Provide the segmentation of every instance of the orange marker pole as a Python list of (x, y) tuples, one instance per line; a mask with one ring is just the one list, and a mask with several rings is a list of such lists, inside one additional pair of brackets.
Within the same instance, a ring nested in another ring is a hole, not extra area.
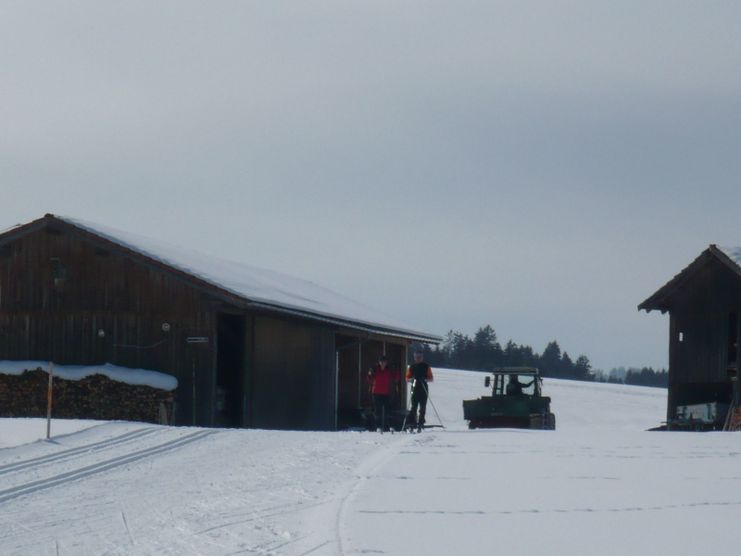
[(48, 375), (49, 375), (48, 380), (47, 405), (47, 423), (46, 438), (50, 440), (51, 424), (52, 405), (53, 397), (53, 362), (50, 361)]

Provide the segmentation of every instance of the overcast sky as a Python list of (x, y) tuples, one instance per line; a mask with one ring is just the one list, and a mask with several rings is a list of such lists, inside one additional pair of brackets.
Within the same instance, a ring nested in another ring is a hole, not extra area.
[(452, 328), (468, 332), (490, 322), (501, 336), (541, 348), (555, 337), (571, 355), (586, 353), (597, 367), (667, 364), (667, 317), (638, 313), (635, 306), (712, 243), (741, 245), (741, 1), (449, 2), (350, 1), (294, 2), (20, 2), (1, 0), (0, 11), (0, 225), (5, 227), (52, 212), (85, 218), (316, 281), (423, 329), (443, 333)]

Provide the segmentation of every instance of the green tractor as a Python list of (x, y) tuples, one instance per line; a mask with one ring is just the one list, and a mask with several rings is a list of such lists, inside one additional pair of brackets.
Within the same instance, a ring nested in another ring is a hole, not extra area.
[(522, 367), (506, 367), (495, 370), (491, 376), (485, 376), (484, 386), (493, 390), (491, 396), (484, 396), (477, 399), (463, 401), (464, 418), (468, 421), (470, 429), (483, 428), (516, 428), (550, 430), (555, 430), (555, 417), (550, 408), (551, 399), (542, 395), (542, 381), (538, 369)]

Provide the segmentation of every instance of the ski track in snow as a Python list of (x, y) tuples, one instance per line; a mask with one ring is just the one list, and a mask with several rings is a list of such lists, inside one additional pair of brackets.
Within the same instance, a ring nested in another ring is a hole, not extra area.
[(665, 390), (557, 381), (545, 381), (558, 419), (558, 431), (468, 431), (462, 419), (460, 400), (481, 395), (483, 374), (438, 371), (431, 393), (448, 431), (430, 430), (421, 434), (325, 433), (168, 428), (138, 423), (110, 423), (49, 441), (0, 450), (0, 553), (4, 555), (135, 554), (287, 554), (291, 555), (418, 554), (508, 554), (631, 555), (683, 554), (727, 550), (741, 512), (741, 471), (741, 434), (644, 433), (663, 419)]
[(157, 429), (150, 429), (144, 428), (125, 433), (109, 439), (82, 445), (77, 447), (46, 455), (28, 459), (19, 462), (0, 465), (0, 475), (31, 468), (67, 459), (80, 454), (86, 454), (90, 452), (113, 446), (121, 443), (133, 441), (137, 439), (154, 433)]
[(25, 483), (0, 491), (0, 503), (29, 494), (55, 487), (76, 480), (84, 479), (103, 472), (146, 458), (176, 449), (216, 433), (216, 431), (196, 431), (181, 437), (170, 440), (152, 447), (123, 454), (113, 458), (38, 480)]

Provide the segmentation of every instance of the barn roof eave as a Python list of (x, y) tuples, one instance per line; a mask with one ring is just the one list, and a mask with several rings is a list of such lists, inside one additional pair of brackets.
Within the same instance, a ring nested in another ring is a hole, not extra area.
[(34, 231), (40, 230), (46, 225), (47, 219), (45, 217), (23, 224), (19, 224), (0, 231), (0, 245), (2, 245), (13, 241), (18, 238), (26, 235)]
[(721, 249), (716, 244), (711, 244), (708, 248), (701, 253), (698, 257), (663, 286), (638, 306), (639, 311), (644, 310), (649, 313), (654, 310), (658, 310), (665, 313), (672, 309), (672, 304), (671, 299), (686, 283), (710, 261), (715, 261), (719, 262), (725, 266), (741, 279), (741, 266), (732, 259)]
[(305, 311), (267, 304), (260, 302), (248, 302), (248, 307), (262, 309), (272, 312), (284, 314), (321, 322), (334, 325), (361, 332), (386, 336), (430, 344), (438, 344), (442, 342), (443, 338), (436, 335), (404, 330), (387, 328), (369, 324), (322, 315)]

